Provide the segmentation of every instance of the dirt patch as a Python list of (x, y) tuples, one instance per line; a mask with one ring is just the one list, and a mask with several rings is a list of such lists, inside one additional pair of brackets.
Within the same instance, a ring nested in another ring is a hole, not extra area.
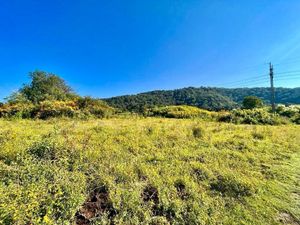
[(175, 183), (175, 187), (177, 191), (178, 196), (183, 200), (186, 200), (189, 196), (186, 190), (186, 187), (184, 183), (180, 181), (179, 181)]
[(144, 190), (143, 189), (142, 197), (144, 202), (148, 202), (151, 201), (156, 204), (159, 204), (159, 199), (158, 192), (157, 188), (156, 188), (152, 186), (146, 186)]
[(155, 216), (161, 215), (161, 211), (159, 205), (159, 196), (157, 188), (154, 187), (150, 185), (145, 187), (142, 193), (142, 198), (145, 203), (150, 202), (153, 204), (152, 211)]
[(282, 223), (282, 224), (295, 225), (300, 225), (300, 221), (297, 221), (297, 219), (293, 217), (293, 216), (289, 214), (284, 212), (285, 213), (280, 213), (278, 219), (278, 221)]
[(96, 218), (98, 218), (104, 215), (105, 213), (111, 220), (116, 214), (116, 210), (115, 210), (111, 201), (109, 197), (109, 193), (107, 188), (104, 186), (94, 190), (78, 212), (77, 212), (75, 216), (76, 222), (77, 225), (87, 225), (91, 224), (92, 220)]

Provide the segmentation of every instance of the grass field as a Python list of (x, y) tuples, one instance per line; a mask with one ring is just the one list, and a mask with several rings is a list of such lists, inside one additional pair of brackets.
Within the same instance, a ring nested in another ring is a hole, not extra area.
[(46, 121), (18, 120), (12, 121), (0, 120), (0, 225), (68, 224), (238, 224), (266, 225), (271, 224), (300, 224), (300, 127), (295, 125), (270, 126), (248, 125), (237, 125), (188, 119), (133, 118), (77, 121), (59, 119)]

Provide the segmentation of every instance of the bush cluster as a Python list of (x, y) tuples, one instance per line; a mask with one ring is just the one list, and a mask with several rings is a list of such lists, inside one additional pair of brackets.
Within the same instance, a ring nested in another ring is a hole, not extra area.
[(300, 105), (292, 105), (288, 106), (282, 105), (278, 105), (277, 109), (276, 110), (277, 113), (282, 116), (288, 118), (293, 122), (297, 124), (300, 124)]
[(148, 115), (153, 116), (159, 116), (169, 118), (177, 118), (181, 119), (188, 118), (194, 118), (211, 119), (215, 117), (216, 114), (217, 113), (191, 106), (180, 105), (178, 106), (171, 106), (159, 107), (151, 109), (148, 111)]
[(220, 122), (230, 122), (238, 124), (255, 124), (274, 125), (285, 124), (289, 121), (279, 115), (270, 113), (267, 108), (257, 108), (255, 109), (237, 109), (233, 110), (230, 112), (225, 112), (219, 113), (218, 120)]
[(32, 118), (37, 119), (45, 119), (57, 117), (80, 118), (90, 118), (88, 117), (97, 118), (103, 118), (110, 117), (114, 113), (114, 109), (101, 100), (86, 97), (80, 98), (74, 100), (62, 101), (57, 100), (53, 101), (48, 100), (35, 104), (27, 102), (21, 103), (7, 103), (0, 106), (0, 118), (17, 118), (28, 119)]

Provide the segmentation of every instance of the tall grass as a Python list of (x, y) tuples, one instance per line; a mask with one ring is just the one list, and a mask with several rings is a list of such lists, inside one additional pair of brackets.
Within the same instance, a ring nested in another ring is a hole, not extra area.
[(299, 127), (292, 125), (274, 126), (240, 125), (185, 119), (180, 120), (174, 119), (129, 117), (124, 119), (120, 118), (99, 120), (77, 121), (59, 119), (44, 121), (21, 120), (17, 121), (0, 120), (0, 224), (8, 225), (15, 224), (21, 225), (34, 224), (124, 224), (279, 224), (288, 219), (296, 223), (300, 218), (300, 209), (297, 200), (299, 196), (300, 134)]

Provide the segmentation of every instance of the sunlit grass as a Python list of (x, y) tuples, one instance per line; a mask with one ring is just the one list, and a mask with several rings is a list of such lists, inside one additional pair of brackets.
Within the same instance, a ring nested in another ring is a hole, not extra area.
[(0, 175), (1, 179), (0, 192), (0, 224), (65, 224), (76, 223), (79, 214), (86, 216), (84, 211), (87, 203), (93, 192), (99, 189), (106, 202), (104, 207), (92, 221), (99, 224), (106, 224), (113, 220), (115, 224), (278, 224), (288, 219), (294, 222), (300, 219), (299, 193), (300, 127), (295, 125), (271, 126), (237, 125), (213, 122), (205, 122), (198, 119), (187, 119), (129, 118), (77, 121), (59, 119), (47, 121), (18, 120), (14, 121), (0, 121)]

